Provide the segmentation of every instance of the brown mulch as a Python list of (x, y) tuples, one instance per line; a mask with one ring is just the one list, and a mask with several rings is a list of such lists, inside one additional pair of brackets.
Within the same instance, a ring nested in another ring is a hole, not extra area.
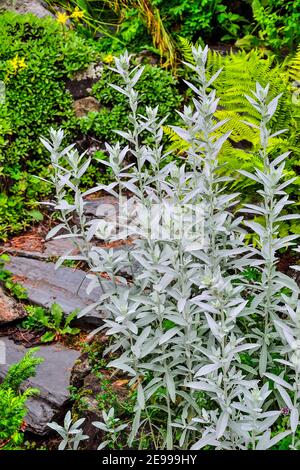
[[(85, 332), (86, 331), (81, 331), (78, 335), (72, 336), (74, 335), (69, 335), (62, 337), (61, 337), (59, 342), (65, 346), (65, 347), (79, 351), (81, 351), (83, 347), (87, 342), (89, 333)], [(44, 344), (48, 344), (46, 343), (41, 343)]]
[[(6, 326), (0, 328), (0, 337), (3, 336), (7, 337), (12, 340), (16, 343), (28, 348), (42, 345), (53, 344), (54, 342), (45, 343), (41, 341), (41, 338), (45, 332), (44, 330), (36, 330), (34, 329), (30, 330), (24, 329), (18, 326)], [(68, 348), (80, 351), (85, 343), (87, 342), (88, 333), (81, 331), (77, 336), (67, 335), (60, 338), (59, 342)]]
[(279, 260), (277, 265), (277, 269), (282, 272), (286, 274), (290, 274), (291, 269), (290, 266), (298, 264), (299, 260), (299, 256), (297, 256), (291, 252), (287, 252), (279, 256)]
[(34, 226), (21, 235), (15, 236), (11, 238), (1, 246), (1, 251), (5, 253), (5, 248), (13, 248), (18, 251), (37, 252), (43, 252), (45, 240), (46, 236), (50, 229), (50, 222), (45, 222), (38, 225)]
[(21, 345), (27, 348), (30, 348), (38, 345), (43, 344), (40, 339), (44, 332), (39, 331), (35, 330), (28, 330), (15, 326), (5, 326), (0, 329), (0, 337), (5, 336), (12, 340), (16, 343)]
[(133, 243), (134, 239), (132, 238), (127, 238), (129, 239), (122, 240), (118, 240), (108, 243), (103, 242), (100, 244), (99, 245), (104, 248), (117, 248), (125, 245), (130, 245)]

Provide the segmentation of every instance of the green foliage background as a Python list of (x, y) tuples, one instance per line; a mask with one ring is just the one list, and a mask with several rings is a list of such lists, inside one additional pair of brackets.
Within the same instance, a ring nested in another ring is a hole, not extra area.
[[(50, 18), (39, 19), (31, 15), (20, 15), (5, 13), (0, 15), (0, 79), (6, 83), (6, 103), (0, 105), (0, 238), (4, 239), (13, 234), (19, 232), (34, 221), (42, 220), (43, 216), (36, 202), (50, 196), (50, 188), (33, 175), (45, 176), (52, 171), (45, 158), (39, 137), (47, 134), (50, 127), (62, 127), (70, 140), (80, 140), (87, 149), (94, 141), (99, 149), (83, 183), (88, 187), (112, 178), (104, 166), (97, 163), (97, 156), (105, 160), (104, 141), (116, 141), (115, 129), (126, 127), (128, 110), (126, 99), (111, 88), (108, 83), (119, 83), (107, 64), (99, 81), (93, 86), (92, 95), (100, 102), (100, 110), (81, 118), (75, 116), (72, 97), (66, 88), (66, 80), (95, 61), (101, 61), (126, 48), (135, 53), (146, 47), (152, 56), (143, 55), (144, 61), (156, 59), (157, 65), (146, 63), (144, 73), (137, 87), (143, 106), (159, 106), (161, 116), (168, 114), (165, 131), (171, 146), (181, 156), (184, 146), (167, 126), (179, 121), (175, 111), (190, 101), (182, 78), (187, 78), (180, 65), (179, 57), (184, 59), (190, 48), (190, 41), (239, 43), (246, 51), (257, 45), (252, 51), (225, 55), (214, 53), (210, 56), (211, 74), (221, 66), (225, 68), (216, 83), (221, 106), (218, 114), (220, 119), (229, 119), (227, 127), (233, 129), (231, 140), (224, 146), (223, 157), (228, 171), (240, 168), (249, 169), (259, 162), (255, 155), (258, 144), (258, 132), (240, 121), (246, 120), (256, 124), (257, 118), (243, 95), (252, 89), (257, 80), (264, 86), (269, 81), (274, 94), (283, 93), (273, 125), (274, 131), (286, 127), (287, 133), (274, 139), (274, 151), (290, 149), (293, 153), (289, 163), (287, 176), (297, 176), (293, 190), (298, 201), (299, 171), (299, 111), (300, 53), (292, 55), (299, 41), (300, 4), (296, 1), (260, 0), (230, 2), (225, 0), (197, 0), (193, 2), (182, 0), (136, 2), (132, 1), (48, 1), (54, 10), (62, 5), (70, 15), (76, 6), (85, 11), (85, 20), (80, 22), (72, 20), (65, 26)], [(176, 44), (177, 64), (173, 71), (159, 66), (165, 59), (157, 57), (158, 47), (154, 47), (142, 4), (160, 15), (155, 17), (158, 25), (162, 24), (170, 40), (170, 47)], [(16, 58), (23, 60), (26, 66), (13, 70), (12, 63)], [(237, 187), (243, 190), (243, 180), (237, 175)], [(291, 52), (286, 58), (279, 54), (283, 51)], [(119, 26), (114, 31), (111, 22)], [(298, 231), (294, 223), (293, 231)], [(251, 198), (252, 192), (246, 194)]]
[[(11, 233), (19, 230), (25, 226), (29, 220), (40, 218), (39, 212), (35, 210), (35, 202), (48, 193), (48, 189), (31, 175), (46, 174), (48, 170), (43, 159), (43, 151), (39, 139), (41, 135), (47, 133), (50, 126), (60, 126), (66, 129), (69, 135), (73, 135), (76, 125), (71, 96), (66, 90), (65, 79), (89, 64), (94, 56), (92, 48), (73, 31), (63, 32), (59, 24), (51, 19), (42, 20), (30, 15), (19, 16), (12, 13), (7, 13), (0, 16), (0, 80), (4, 80), (6, 87), (6, 98), (5, 105), (0, 105), (0, 234)], [(25, 60), (26, 67), (9, 74), (11, 61), (17, 56)]]

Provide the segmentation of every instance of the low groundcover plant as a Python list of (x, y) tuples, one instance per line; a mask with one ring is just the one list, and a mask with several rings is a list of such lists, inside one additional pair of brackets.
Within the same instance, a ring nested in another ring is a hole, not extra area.
[[(80, 191), (80, 181), (92, 161), (77, 152), (73, 145), (63, 149), (64, 132), (51, 130), (49, 140), (41, 139), (50, 153), (55, 173), (51, 180), (57, 194), (53, 206), (59, 213), (60, 223), (50, 231), (49, 237), (72, 238), (81, 255), (65, 254), (57, 265), (68, 259), (85, 261), (88, 267), (89, 293), (100, 285), (102, 293), (97, 301), (78, 314), (83, 315), (95, 308), (105, 311), (104, 328), (111, 341), (105, 353), (119, 353), (108, 365), (130, 376), (129, 386), (136, 390), (134, 417), (128, 428), (128, 447), (137, 447), (139, 438), (145, 428), (151, 433), (153, 449), (202, 449), (263, 450), (274, 448), (284, 439), (291, 449), (298, 449), (299, 401), (299, 289), (294, 280), (276, 269), (279, 251), (295, 244), (296, 235), (280, 238), (278, 234), (281, 222), (298, 216), (287, 214), (287, 207), (292, 203), (285, 191), (291, 181), (283, 180), (286, 154), (280, 155), (271, 161), (268, 153), (269, 139), (274, 137), (269, 129), (280, 95), (271, 101), (268, 96), (269, 89), (258, 84), (249, 101), (262, 118), (259, 127), (261, 146), (259, 156), (263, 166), (243, 175), (258, 184), (256, 204), (248, 204), (240, 211), (239, 194), (227, 191), (232, 178), (224, 175), (218, 156), (223, 144), (230, 138), (230, 132), (216, 136), (216, 131), (225, 123), (214, 118), (219, 103), (213, 85), (220, 72), (207, 79), (206, 66), (208, 48), (193, 47), (193, 64), (186, 64), (193, 72), (193, 83), (185, 82), (194, 95), (191, 103), (180, 114), (183, 127), (173, 126), (173, 130), (190, 145), (180, 163), (172, 162), (162, 143), (164, 119), (158, 118), (158, 108), (147, 108), (143, 116), (139, 111), (139, 97), (135, 86), (143, 72), (143, 67), (131, 67), (128, 53), (115, 59), (114, 71), (123, 79), (123, 86), (112, 85), (114, 89), (127, 97), (130, 108), (129, 129), (115, 132), (128, 142), (105, 146), (109, 157), (106, 163), (115, 174), (115, 182), (84, 192)], [(111, 230), (111, 222), (102, 218), (87, 220), (84, 209), (87, 196), (102, 189), (121, 202), (130, 191), (130, 215), (132, 222), (125, 228), (133, 241), (130, 249), (105, 250), (94, 243), (94, 236), (100, 233), (110, 242), (125, 236), (121, 209), (118, 230)], [(168, 211), (157, 211), (155, 222), (161, 229), (155, 237), (149, 228), (152, 206), (166, 207)], [(190, 228), (178, 237), (178, 221), (174, 216), (174, 207), (182, 207), (181, 221)], [(144, 218), (137, 223), (136, 206), (144, 208)], [(254, 279), (244, 274), (249, 267), (258, 274)], [(68, 445), (68, 432), (63, 432), (64, 446)], [(283, 424), (283, 408), (290, 419)], [(150, 135), (147, 142), (140, 136), (146, 132)], [(246, 243), (250, 232), (255, 243)], [(197, 217), (198, 207), (202, 212), (202, 219)], [(72, 223), (74, 214), (78, 223)]]

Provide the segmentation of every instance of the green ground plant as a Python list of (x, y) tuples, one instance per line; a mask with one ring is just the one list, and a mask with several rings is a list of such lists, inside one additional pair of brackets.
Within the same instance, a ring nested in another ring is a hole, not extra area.
[[(289, 50), (294, 49), (298, 46), (300, 39), (300, 35), (298, 26), (300, 19), (300, 6), (298, 0), (289, 0), (282, 2), (279, 0), (252, 0), (251, 4), (253, 13), (253, 18), (255, 23), (255, 32), (259, 39), (259, 43), (272, 49), (278, 51), (285, 49)], [(251, 46), (251, 40), (253, 36), (248, 37)]]
[(0, 385), (0, 450), (6, 450), (13, 449), (20, 445), (23, 441), (23, 436), (22, 427), (25, 416), (27, 412), (26, 403), (28, 398), (37, 394), (38, 390), (31, 388), (20, 391), (20, 388), (23, 382), (35, 375), (36, 367), (44, 360), (33, 356), (39, 349), (36, 348), (29, 351), (20, 362), (11, 366), (8, 371), (3, 381)]
[(54, 303), (49, 310), (36, 306), (27, 306), (26, 308), (28, 315), (22, 323), (22, 328), (37, 330), (47, 330), (42, 336), (40, 341), (47, 342), (57, 341), (68, 335), (76, 335), (80, 333), (80, 328), (71, 327), (71, 323), (76, 319), (78, 311), (77, 309), (65, 317), (64, 313), (60, 305)]
[(6, 265), (10, 259), (8, 255), (2, 254), (0, 257), (0, 284), (14, 297), (19, 300), (23, 300), (27, 299), (27, 292), (25, 288), (18, 283), (14, 281), (11, 273), (6, 269)]

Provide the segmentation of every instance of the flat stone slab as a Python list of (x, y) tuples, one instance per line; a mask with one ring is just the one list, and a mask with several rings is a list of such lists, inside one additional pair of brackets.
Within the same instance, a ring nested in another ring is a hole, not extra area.
[(72, 255), (78, 254), (78, 250), (75, 247), (71, 239), (51, 239), (47, 241), (46, 241), (44, 245), (43, 257), (47, 259), (52, 258), (57, 258), (64, 255), (68, 252), (71, 256)]
[(35, 15), (41, 18), (47, 16), (54, 16), (47, 10), (46, 5), (43, 1), (37, 0), (0, 0), (0, 9), (17, 11), (17, 13), (22, 14), (30, 13)]
[(22, 306), (20, 305), (14, 300), (6, 295), (0, 285), (0, 326), (20, 319), (26, 316), (26, 313)]
[[(65, 348), (62, 344), (49, 345), (41, 346), (35, 356), (44, 358), (44, 362), (37, 366), (37, 375), (31, 378), (25, 382), (23, 388), (32, 387), (40, 390), (40, 394), (35, 397), (31, 397), (27, 402), (28, 413), (25, 419), (28, 429), (36, 434), (41, 435), (47, 434), (50, 430), (47, 425), (67, 403), (69, 399), (69, 393), (70, 379), (73, 366), (80, 356), (81, 352)], [(6, 374), (9, 367), (13, 364), (19, 362), (28, 350), (24, 346), (18, 345), (6, 337), (2, 337), (0, 342), (4, 342), (4, 349), (2, 344), (2, 351), (5, 350), (5, 364), (0, 364), (0, 383)]]
[[(42, 235), (35, 230), (13, 238), (0, 246), (0, 252), (7, 253), (10, 255), (42, 260), (47, 260), (54, 261), (50, 258), (57, 258), (67, 253), (74, 255), (78, 253), (78, 252), (71, 238), (54, 239), (46, 240), (45, 238), (45, 234)], [(84, 208), (85, 215), (88, 219), (95, 218), (103, 218), (108, 212), (111, 214), (117, 214), (118, 202), (113, 196), (103, 196), (103, 197), (86, 201)], [(102, 246), (103, 242), (102, 242), (96, 238), (94, 238), (95, 245)], [(76, 216), (73, 217), (76, 221)], [(122, 248), (121, 243), (119, 248)]]
[[(6, 264), (6, 268), (14, 275), (14, 280), (27, 289), (29, 301), (35, 304), (48, 308), (54, 303), (58, 303), (66, 314), (68, 314), (76, 309), (82, 309), (97, 301), (103, 292), (99, 285), (91, 294), (87, 296), (86, 289), (89, 282), (86, 278), (86, 273), (82, 270), (63, 267), (55, 269), (55, 263), (49, 263), (39, 260), (15, 256), (10, 258), (10, 262)], [(84, 316), (76, 320), (81, 327), (96, 326), (101, 325), (104, 313), (94, 309)]]

